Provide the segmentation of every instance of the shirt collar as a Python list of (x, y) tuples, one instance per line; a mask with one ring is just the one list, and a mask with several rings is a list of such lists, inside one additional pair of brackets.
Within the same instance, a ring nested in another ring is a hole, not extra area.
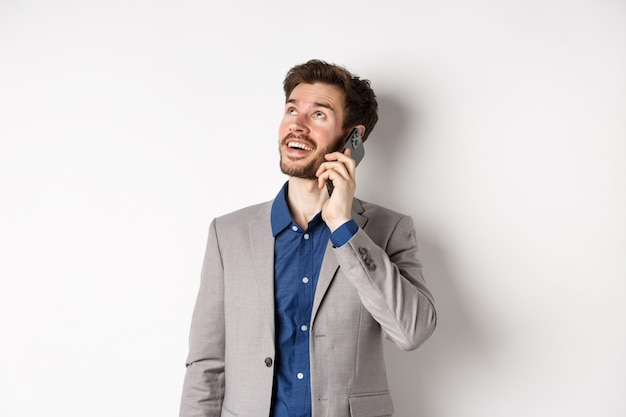
[(274, 200), (271, 209), (271, 222), (272, 232), (274, 237), (291, 224), (292, 220), (290, 212), (287, 203), (288, 180), (283, 186)]

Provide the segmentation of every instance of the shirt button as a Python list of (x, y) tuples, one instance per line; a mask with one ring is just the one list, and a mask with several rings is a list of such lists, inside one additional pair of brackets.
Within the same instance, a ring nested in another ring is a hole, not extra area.
[(291, 229), (295, 232), (299, 231), (298, 230), (298, 227), (294, 225), (294, 226), (291, 227)]
[(307, 331), (308, 329), (309, 328), (305, 325), (302, 325), (301, 328), (302, 331)]
[(273, 362), (271, 358), (270, 357), (266, 357), (264, 361), (266, 366), (269, 367), (271, 367)]
[(303, 277), (302, 280), (303, 283), (306, 284), (309, 282), (309, 278), (307, 277)]
[(310, 237), (311, 236), (307, 233), (306, 232), (303, 236), (305, 240), (308, 240)]
[(303, 379), (304, 377), (303, 373), (299, 373), (296, 375), (299, 380)]

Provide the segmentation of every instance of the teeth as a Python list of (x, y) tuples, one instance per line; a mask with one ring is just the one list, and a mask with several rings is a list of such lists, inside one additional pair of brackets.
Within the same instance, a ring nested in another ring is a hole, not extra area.
[(305, 145), (301, 143), (295, 142), (289, 142), (287, 147), (294, 148), (305, 150), (308, 151), (314, 150), (312, 148)]

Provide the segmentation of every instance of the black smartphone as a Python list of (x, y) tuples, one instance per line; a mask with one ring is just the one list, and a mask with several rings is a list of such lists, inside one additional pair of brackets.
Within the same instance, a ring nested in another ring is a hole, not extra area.
[[(351, 149), (351, 158), (355, 160), (356, 166), (357, 166), (363, 158), (365, 153), (364, 145), (362, 137), (358, 128), (354, 128), (347, 137), (341, 150), (342, 152), (346, 149)], [(326, 186), (330, 197), (334, 188), (331, 180), (326, 180)]]

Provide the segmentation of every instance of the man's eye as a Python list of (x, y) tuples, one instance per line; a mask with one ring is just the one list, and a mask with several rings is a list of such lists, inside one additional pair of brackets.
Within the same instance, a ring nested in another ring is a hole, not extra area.
[(314, 118), (320, 119), (318, 118), (324, 118), (325, 116), (325, 114), (321, 112), (318, 112), (314, 113)]
[(296, 112), (295, 108), (288, 108), (286, 112), (287, 114), (291, 115), (295, 115), (296, 113)]

